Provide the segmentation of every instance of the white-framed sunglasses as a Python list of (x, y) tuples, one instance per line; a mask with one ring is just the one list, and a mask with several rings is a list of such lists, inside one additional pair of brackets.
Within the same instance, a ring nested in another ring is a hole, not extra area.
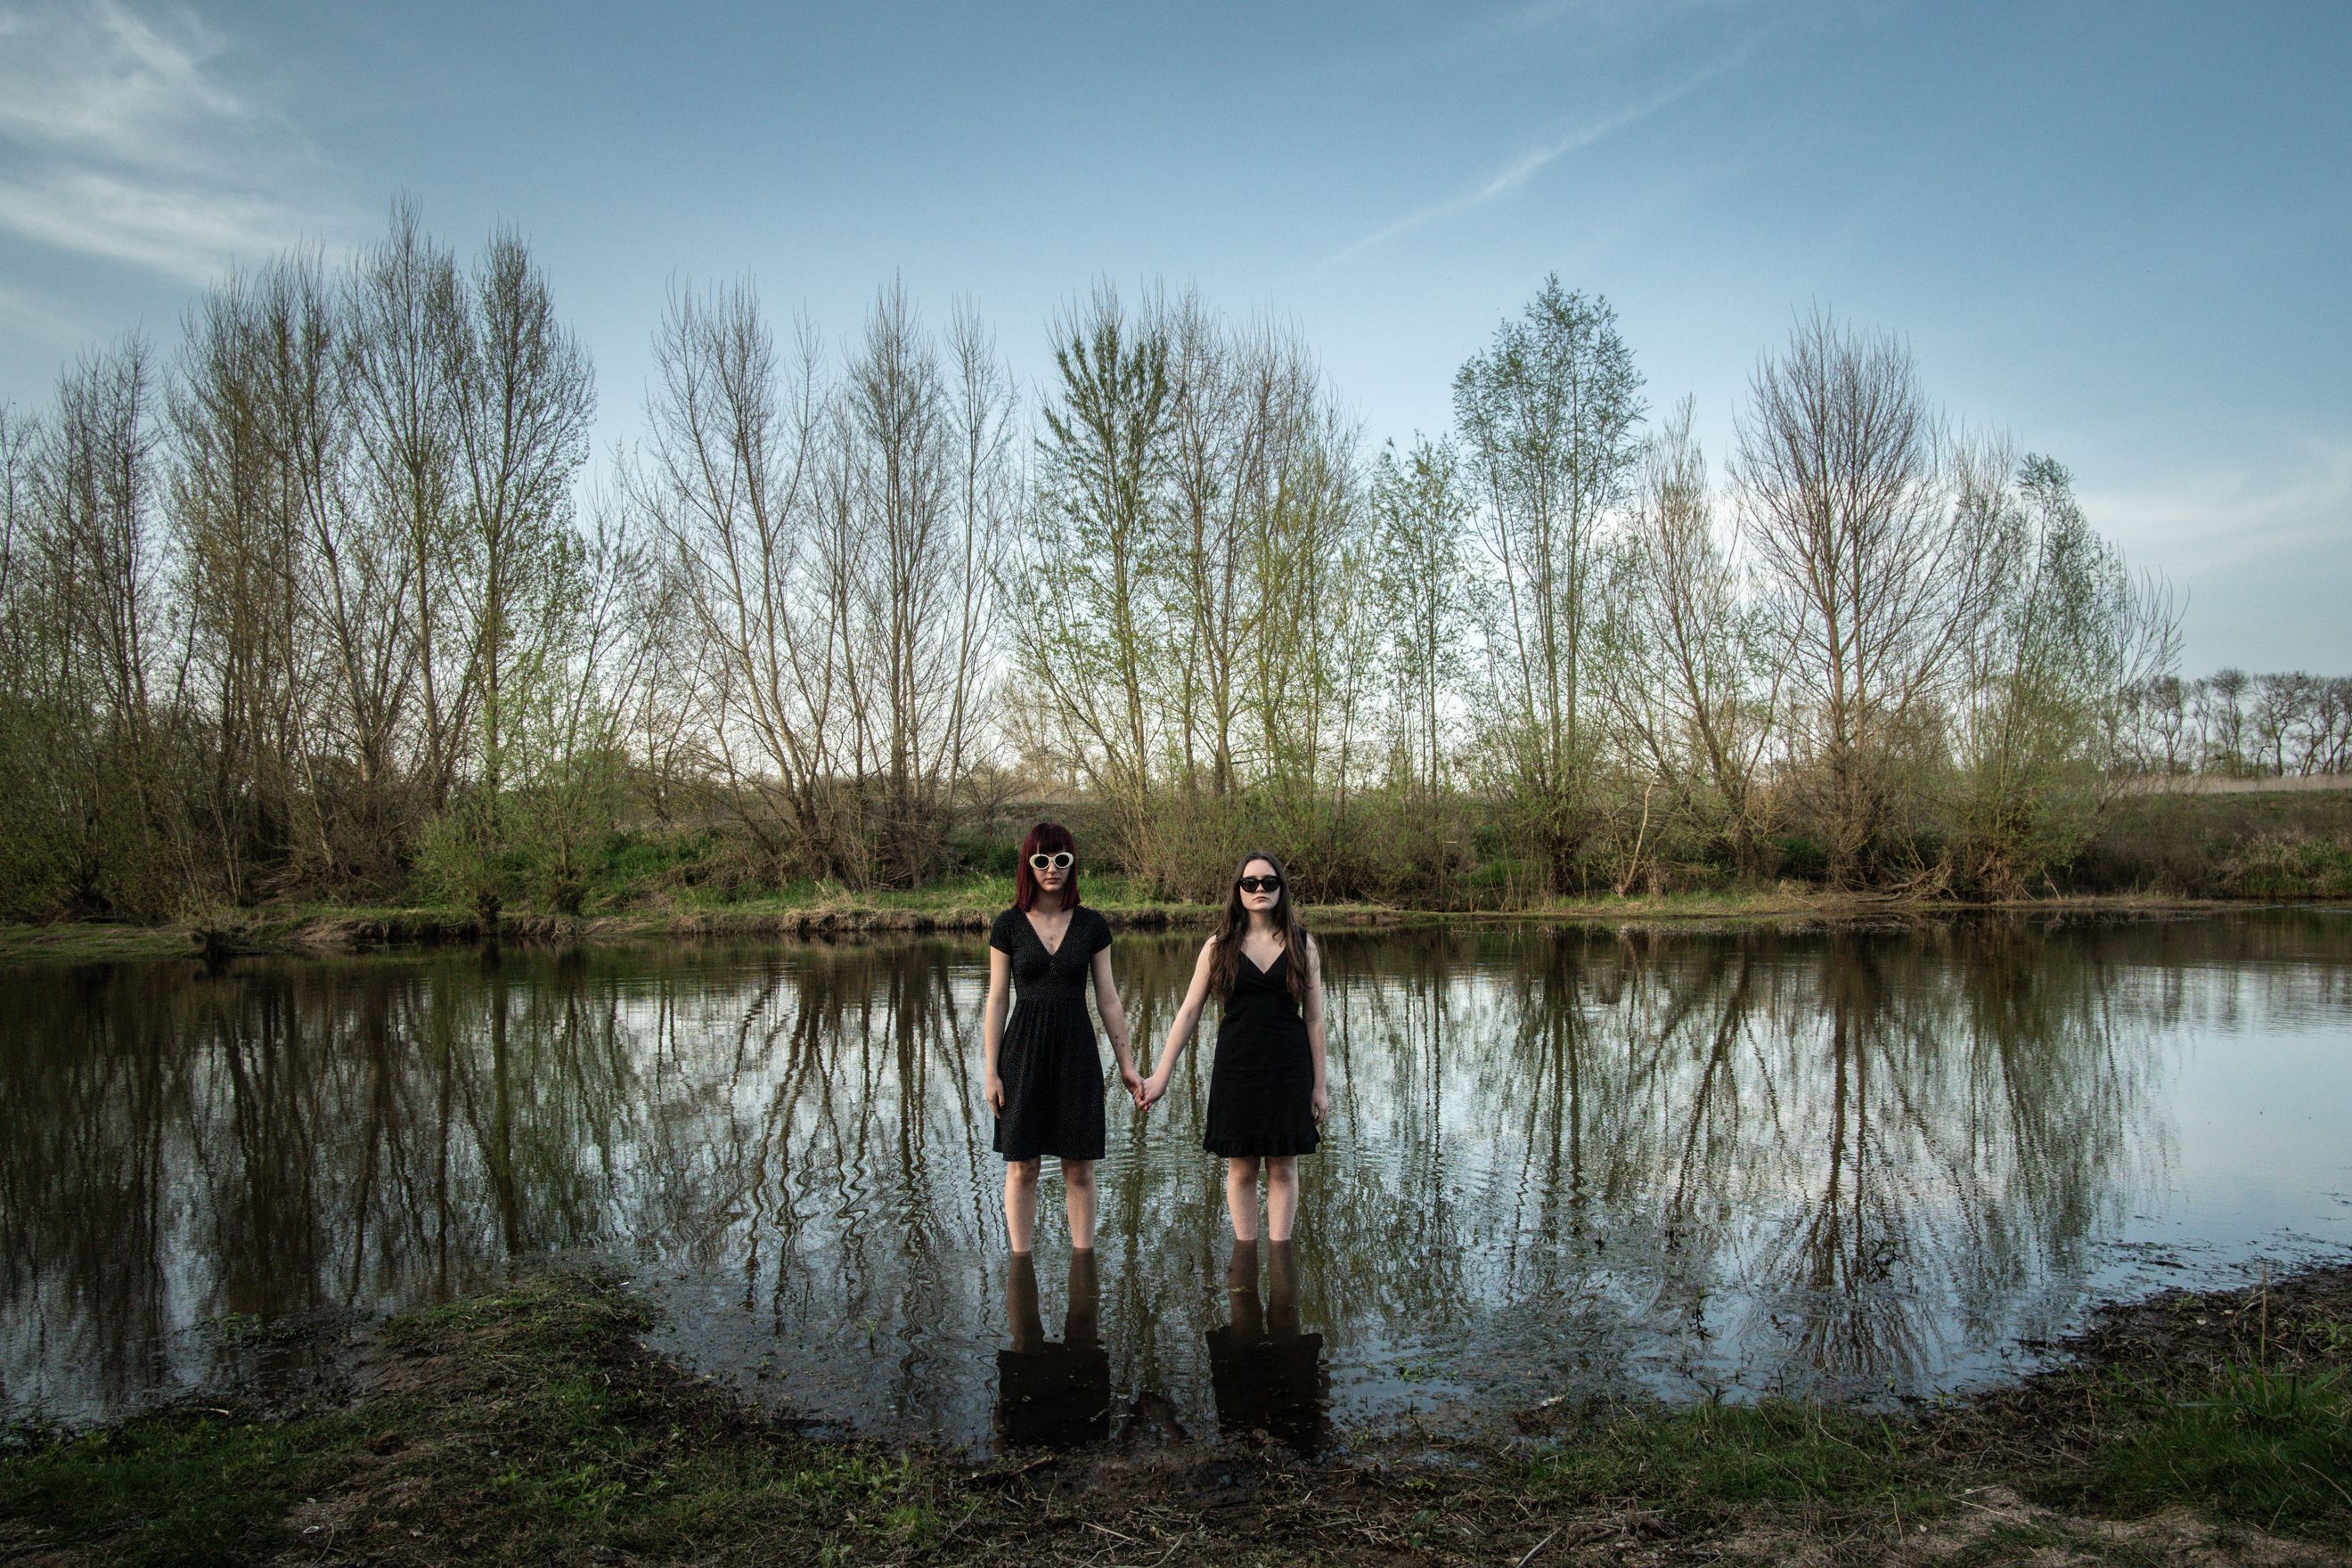
[(1034, 869), (1041, 871), (1052, 868), (1066, 870), (1072, 867), (1076, 857), (1069, 851), (1048, 853), (1039, 852), (1029, 857), (1029, 863)]

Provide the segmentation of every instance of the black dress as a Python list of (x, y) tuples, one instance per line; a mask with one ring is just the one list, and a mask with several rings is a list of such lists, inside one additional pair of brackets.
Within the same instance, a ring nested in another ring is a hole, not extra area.
[(1108, 923), (1097, 911), (1082, 907), (1075, 910), (1059, 948), (1049, 952), (1025, 913), (1014, 907), (998, 915), (991, 930), (989, 945), (1010, 955), (1015, 998), (999, 1046), (998, 1073), (1004, 1088), (1004, 1108), (996, 1120), (992, 1148), (1009, 1161), (1025, 1161), (1049, 1155), (1066, 1160), (1099, 1160), (1107, 1147), (1103, 1068), (1086, 997), (1093, 954), (1110, 945)]
[(1313, 1152), (1320, 1139), (1312, 1111), (1313, 1062), (1307, 1027), (1287, 987), (1286, 967), (1291, 960), (1287, 948), (1264, 971), (1244, 952), (1237, 955), (1235, 982), (1223, 1006), (1202, 1140), (1204, 1151), (1219, 1156), (1286, 1156)]

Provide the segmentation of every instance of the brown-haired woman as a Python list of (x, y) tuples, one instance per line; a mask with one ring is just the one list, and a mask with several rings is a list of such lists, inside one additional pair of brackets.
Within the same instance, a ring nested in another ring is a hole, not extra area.
[(1319, 951), (1297, 917), (1281, 864), (1270, 854), (1252, 853), (1237, 867), (1218, 931), (1202, 945), (1188, 991), (1154, 1071), (1144, 1083), (1140, 1100), (1147, 1108), (1164, 1095), (1175, 1061), (1195, 1028), (1208, 995), (1220, 997), (1222, 1012), (1202, 1139), (1204, 1151), (1225, 1158), (1229, 1215), (1236, 1242), (1254, 1242), (1257, 1234), (1257, 1184), (1261, 1167), (1266, 1175), (1265, 1229), (1272, 1243), (1290, 1240), (1297, 1205), (1297, 1156), (1315, 1151), (1328, 1103)]
[[(1085, 996), (1089, 976), (1127, 1091), (1140, 1102), (1140, 1086), (1110, 964), (1111, 932), (1098, 911), (1081, 908), (1074, 838), (1061, 824), (1039, 823), (1025, 837), (1015, 870), (1015, 904), (997, 916), (990, 932), (991, 972), (982, 1025), (985, 1098), (996, 1119), (992, 1146), (1007, 1162), (1004, 1194), (1008, 1239), (1014, 1255), (1032, 1251), (1042, 1157), (1053, 1154), (1061, 1163), (1072, 1245), (1080, 1250), (1093, 1247), (1096, 1221), (1094, 1164), (1106, 1152), (1103, 1070)], [(1019, 992), (1007, 1018), (1008, 989)]]

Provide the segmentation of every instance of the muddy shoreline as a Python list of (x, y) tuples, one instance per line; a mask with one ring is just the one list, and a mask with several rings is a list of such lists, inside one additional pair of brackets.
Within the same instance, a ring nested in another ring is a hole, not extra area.
[(1020, 1452), (977, 1464), (918, 1446), (822, 1440), (750, 1408), (642, 1342), (653, 1319), (645, 1300), (612, 1276), (539, 1272), (439, 1309), (340, 1334), (331, 1371), (295, 1393), (229, 1389), (72, 1437), (21, 1434), (0, 1461), (0, 1560), (15, 1563), (769, 1562), (1135, 1564), (1805, 1562), (2317, 1563), (2352, 1561), (2352, 1260), (2219, 1291), (2170, 1293), (2105, 1310), (2052, 1367), (2003, 1387), (1895, 1416), (1813, 1405), (1553, 1407), (1520, 1412), (1510, 1440), (1361, 1447), (1335, 1459), (1304, 1460), (1268, 1442), (1119, 1440), (1090, 1452)]

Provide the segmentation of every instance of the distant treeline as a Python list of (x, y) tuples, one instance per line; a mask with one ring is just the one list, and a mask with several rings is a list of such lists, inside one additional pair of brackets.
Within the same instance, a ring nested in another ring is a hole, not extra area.
[(2163, 774), (2208, 773), (2231, 777), (2325, 776), (2352, 772), (2352, 678), (2315, 676), (2301, 672), (2252, 675), (2229, 668), (2206, 678), (2186, 682), (2168, 673), (2149, 680), (2130, 693), (2128, 761), (2142, 773)]
[(47, 411), (0, 411), (0, 912), (160, 918), (286, 895), (579, 907), (617, 832), (719, 822), (761, 879), (910, 888), (962, 869), (1008, 800), (1079, 796), (1097, 828), (1090, 852), (1173, 894), (1209, 891), (1245, 845), (1286, 851), (1307, 893), (1462, 905), (1795, 875), (1846, 885), (2010, 893), (2036, 887), (2081, 847), (2121, 773), (2146, 768), (2342, 766), (2346, 683), (2225, 675), (2181, 686), (2171, 595), (2132, 574), (2082, 514), (2063, 465), (1938, 419), (1902, 342), (1814, 312), (1759, 359), (1719, 479), (1695, 437), (1688, 400), (1654, 411), (1609, 304), (1549, 281), (1460, 366), (1449, 431), (1371, 445), (1290, 326), (1223, 315), (1195, 297), (1096, 289), (1050, 321), (1051, 374), (1024, 389), (971, 310), (929, 324), (894, 284), (845, 341), (772, 322), (749, 284), (676, 290), (658, 326), (640, 436), (587, 483), (594, 375), (524, 242), (503, 231), (465, 265), (401, 204), (384, 237), (341, 267), (299, 253), (218, 284), (192, 310), (173, 363), (133, 337), (68, 368)]

